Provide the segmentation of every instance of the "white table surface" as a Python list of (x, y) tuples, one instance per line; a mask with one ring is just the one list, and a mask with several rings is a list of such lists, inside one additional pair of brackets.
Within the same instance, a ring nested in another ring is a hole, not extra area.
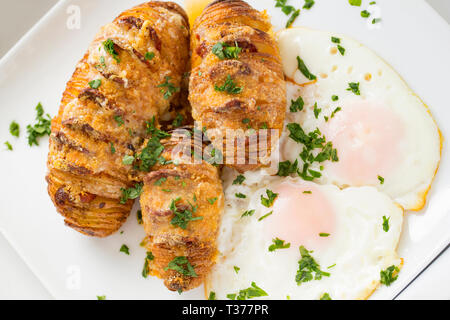
[[(3, 236), (0, 233), (0, 299), (52, 299), (52, 297)], [(55, 4), (58, 0), (15, 0), (2, 3), (2, 9), (0, 13), (0, 58)], [(396, 298), (399, 299), (441, 299), (450, 300), (450, 250), (446, 250)], [(449, 23), (450, 19), (450, 0), (427, 0)]]

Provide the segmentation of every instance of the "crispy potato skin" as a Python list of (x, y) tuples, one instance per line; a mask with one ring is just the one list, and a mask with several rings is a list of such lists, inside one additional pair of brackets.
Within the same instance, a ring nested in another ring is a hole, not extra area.
[[(147, 137), (146, 122), (154, 117), (158, 119), (181, 101), (179, 91), (166, 99), (159, 86), (170, 76), (170, 83), (179, 89), (188, 62), (189, 48), (189, 25), (187, 17), (182, 8), (173, 3), (155, 1), (146, 3), (125, 11), (111, 23), (102, 27), (77, 67), (64, 92), (58, 115), (53, 119), (48, 160), (48, 192), (59, 213), (63, 215), (67, 225), (86, 235), (104, 237), (116, 232), (127, 218), (133, 204), (132, 200), (120, 205), (121, 189), (133, 186), (137, 178), (132, 166), (122, 164), (124, 155), (132, 155)], [(101, 86), (93, 88), (88, 82), (101, 79)], [(146, 58), (147, 52), (155, 54), (152, 59)], [(112, 45), (108, 50), (104, 42), (108, 40)]]
[[(191, 61), (192, 69), (190, 80), (189, 97), (192, 107), (193, 118), (209, 130), (224, 132), (228, 129), (276, 129), (277, 134), (273, 139), (277, 141), (282, 129), (285, 116), (286, 100), (286, 87), (278, 48), (271, 31), (271, 24), (265, 16), (251, 7), (243, 1), (237, 0), (224, 0), (211, 3), (204, 11), (194, 24), (191, 36), (191, 43), (192, 55)], [(226, 59), (220, 60), (212, 51), (213, 46), (220, 42), (233, 46), (238, 45), (242, 50), (237, 59)], [(238, 94), (232, 94), (225, 92), (218, 92), (214, 87), (224, 85), (227, 76), (231, 76), (235, 84), (244, 89)], [(261, 166), (261, 162), (238, 164), (234, 161), (225, 164), (241, 171), (255, 169)], [(226, 139), (223, 146), (212, 138), (214, 145), (224, 151), (225, 158), (234, 159), (230, 154), (231, 150), (226, 150)], [(267, 151), (269, 155), (273, 147), (269, 138)], [(237, 155), (236, 148), (233, 154)]]
[[(155, 166), (152, 172), (145, 177), (143, 193), (140, 200), (144, 225), (147, 236), (146, 241), (146, 249), (152, 252), (155, 258), (149, 265), (149, 274), (162, 278), (168, 289), (174, 291), (186, 291), (201, 285), (214, 264), (217, 253), (216, 241), (221, 214), (224, 206), (224, 196), (218, 168), (202, 160), (197, 163), (189, 163), (174, 165)], [(194, 268), (198, 276), (196, 277), (185, 276), (173, 270), (165, 270), (169, 263), (176, 257), (185, 256)], [(193, 214), (193, 218), (201, 216), (201, 220), (190, 221), (185, 229), (171, 223), (174, 216), (171, 205), (174, 200), (177, 210), (189, 209)], [(172, 159), (172, 151), (176, 144), (164, 143), (166, 148), (163, 157), (167, 160)]]

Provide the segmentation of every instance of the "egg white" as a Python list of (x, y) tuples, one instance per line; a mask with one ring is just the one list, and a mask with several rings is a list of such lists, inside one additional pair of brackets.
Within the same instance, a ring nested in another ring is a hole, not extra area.
[[(439, 130), (428, 109), (393, 69), (373, 52), (361, 44), (343, 35), (303, 28), (294, 28), (280, 31), (278, 39), (285, 74), (299, 85), (288, 83), (288, 102), (286, 123), (298, 122), (307, 133), (325, 125), (325, 115), (329, 118), (328, 122), (337, 121), (330, 116), (337, 107), (344, 109), (352, 104), (367, 103), (384, 107), (399, 119), (404, 133), (402, 137), (394, 138), (390, 144), (395, 144), (398, 152), (394, 167), (386, 175), (374, 172), (373, 179), (353, 184), (330, 170), (327, 164), (314, 164), (311, 169), (318, 170), (323, 165), (322, 177), (315, 182), (323, 184), (334, 184), (340, 187), (370, 185), (387, 194), (406, 209), (419, 211), (424, 205), (427, 194), (439, 165), (441, 148), (441, 138)], [(304, 146), (289, 138), (289, 131), (285, 128), (282, 135), (280, 146), (280, 161), (299, 159), (300, 167), (304, 164), (298, 157)], [(317, 81), (311, 82), (298, 70), (297, 56), (301, 57), (312, 74), (316, 75)], [(304, 99), (305, 106), (303, 111), (294, 113), (289, 111), (290, 102), (300, 96)], [(360, 96), (346, 90), (351, 82), (360, 84)], [(340, 38), (340, 44), (346, 51), (342, 56), (337, 49), (337, 44), (331, 41), (331, 37)], [(316, 120), (313, 107), (315, 102), (322, 111)], [(380, 183), (376, 177), (381, 174), (385, 183)], [(338, 95), (339, 101), (332, 101), (332, 95)]]
[[(280, 183), (299, 185), (307, 183), (300, 179), (272, 177), (256, 172), (247, 172), (245, 182), (241, 185), (231, 185), (236, 175), (234, 171), (227, 169), (224, 174), (226, 199), (225, 211), (223, 215), (218, 244), (220, 256), (206, 284), (207, 292), (214, 291), (218, 299), (226, 299), (228, 294), (236, 293), (249, 287), (253, 281), (269, 295), (265, 299), (314, 299), (319, 299), (324, 293), (328, 293), (332, 299), (365, 299), (379, 286), (380, 271), (392, 265), (401, 266), (401, 260), (395, 252), (401, 232), (404, 211), (387, 196), (372, 187), (350, 188), (342, 190), (332, 185), (323, 186), (315, 185), (331, 204), (336, 215), (336, 228), (325, 246), (310, 253), (320, 265), (322, 271), (329, 272), (331, 276), (297, 285), (295, 278), (300, 258), (299, 247), (295, 246), (269, 253), (268, 248), (277, 234), (266, 234), (265, 224), (271, 223), (270, 216), (260, 221), (258, 219), (272, 210), (261, 205), (261, 195), (265, 195), (266, 189), (275, 190)], [(382, 229), (383, 216), (390, 217), (389, 223), (390, 227), (388, 233)], [(241, 217), (246, 210), (255, 210), (254, 215), (247, 217)], [(236, 199), (235, 193), (247, 194), (247, 199)], [(298, 210), (302, 209), (302, 204), (298, 203)], [(241, 268), (236, 273), (234, 266)]]

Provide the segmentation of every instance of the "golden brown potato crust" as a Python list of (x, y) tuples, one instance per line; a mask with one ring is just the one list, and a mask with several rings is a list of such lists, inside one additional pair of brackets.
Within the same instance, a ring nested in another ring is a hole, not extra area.
[[(64, 92), (58, 115), (53, 119), (48, 160), (48, 191), (57, 209), (64, 217), (67, 225), (87, 235), (105, 237), (117, 231), (129, 215), (133, 202), (119, 203), (123, 188), (133, 187), (136, 174), (132, 166), (123, 164), (122, 160), (125, 155), (133, 155), (147, 137), (146, 124), (154, 116), (157, 120), (173, 106), (179, 103), (180, 94), (178, 90), (171, 95), (165, 95), (169, 88), (160, 85), (170, 83), (175, 88), (180, 88), (185, 69), (188, 63), (189, 47), (189, 25), (187, 17), (182, 8), (173, 3), (155, 1), (142, 4), (124, 12), (111, 23), (103, 27), (78, 65)], [(94, 80), (101, 80), (100, 86), (88, 84)]]
[[(276, 140), (281, 132), (285, 116), (286, 98), (286, 87), (278, 48), (271, 31), (271, 24), (265, 16), (251, 7), (243, 1), (237, 0), (223, 0), (211, 3), (196, 21), (191, 34), (191, 43), (192, 55), (191, 62), (192, 68), (189, 91), (189, 99), (192, 106), (193, 118), (209, 130), (217, 130), (223, 133), (228, 129), (278, 129)], [(219, 42), (229, 46), (237, 46), (242, 49), (237, 58), (221, 59), (212, 52), (212, 48)], [(225, 91), (219, 92), (216, 86), (222, 86), (230, 76), (237, 87), (242, 88), (242, 92), (233, 94)], [(261, 163), (253, 164), (246, 164), (224, 163), (241, 171), (259, 167)], [(221, 149), (221, 145), (212, 138), (214, 144)], [(273, 146), (268, 145), (269, 155)], [(224, 145), (224, 155), (227, 156), (227, 151)]]
[[(144, 178), (144, 188), (140, 200), (144, 225), (147, 236), (146, 247), (154, 256), (154, 260), (149, 263), (149, 274), (162, 278), (167, 288), (173, 291), (185, 291), (199, 286), (214, 265), (217, 252), (216, 241), (220, 220), (220, 216), (224, 206), (224, 196), (218, 168), (202, 160), (196, 164), (158, 165)], [(186, 257), (198, 276), (189, 276), (167, 268), (169, 263), (177, 257)], [(175, 223), (174, 205), (179, 213), (186, 210), (191, 213), (193, 218), (200, 220), (189, 221), (184, 226)], [(172, 151), (175, 145), (166, 142), (163, 157), (167, 160), (172, 158)]]

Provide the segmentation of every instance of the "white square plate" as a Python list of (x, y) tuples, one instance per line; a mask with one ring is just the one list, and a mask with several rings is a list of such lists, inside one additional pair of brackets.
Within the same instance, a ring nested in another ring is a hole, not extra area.
[[(63, 220), (56, 212), (47, 194), (45, 177), (48, 146), (46, 139), (42, 139), (40, 146), (31, 148), (27, 145), (25, 127), (34, 121), (36, 104), (40, 101), (48, 113), (55, 116), (66, 83), (100, 26), (110, 21), (122, 11), (144, 0), (77, 0), (62, 0), (0, 61), (1, 142), (8, 140), (14, 145), (14, 152), (0, 151), (0, 176), (3, 180), (0, 189), (3, 199), (0, 203), (0, 230), (54, 297), (60, 299), (95, 299), (96, 295), (107, 295), (108, 299), (204, 299), (202, 288), (180, 295), (168, 292), (158, 279), (143, 279), (141, 273), (146, 251), (138, 246), (145, 234), (136, 221), (135, 209), (120, 233), (105, 239), (87, 238), (63, 226)], [(419, 96), (428, 104), (442, 131), (444, 137), (450, 137), (449, 79), (450, 71), (450, 29), (448, 24), (422, 0), (377, 0), (377, 8), (383, 20), (375, 30), (359, 14), (365, 7), (351, 7), (346, 0), (319, 0), (311, 10), (303, 10), (295, 24), (349, 35), (372, 49), (393, 66)], [(449, 146), (448, 140), (444, 142), (441, 166), (428, 198), (428, 204), (421, 213), (406, 213), (404, 229), (398, 251), (406, 261), (397, 281), (390, 287), (382, 287), (371, 297), (375, 299), (392, 299), (450, 243), (450, 163), (447, 158)], [(260, 10), (267, 9), (276, 28), (280, 29), (286, 22), (286, 18), (271, 0), (252, 0), (248, 2)], [(66, 26), (68, 19), (78, 8), (81, 14), (81, 29), (70, 29)], [(18, 140), (8, 135), (8, 126), (13, 119), (21, 124), (21, 136)], [(118, 252), (122, 244), (128, 244), (131, 256)]]

